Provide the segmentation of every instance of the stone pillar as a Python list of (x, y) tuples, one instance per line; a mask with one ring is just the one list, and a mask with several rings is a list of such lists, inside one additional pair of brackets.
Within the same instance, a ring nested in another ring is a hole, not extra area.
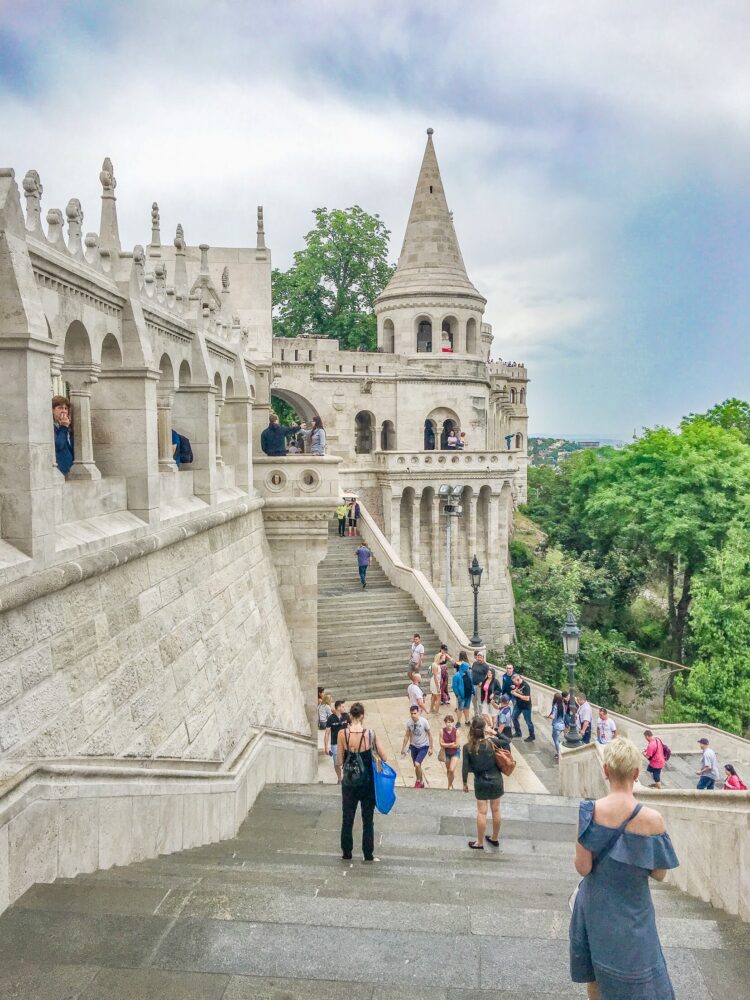
[(195, 495), (210, 505), (215, 504), (218, 488), (215, 443), (215, 416), (214, 401), (216, 394), (216, 388), (213, 384), (181, 386), (175, 397), (174, 410), (178, 431), (184, 434), (190, 439), (194, 460), (190, 468), (193, 473), (193, 487)]
[(176, 474), (178, 470), (173, 454), (172, 433), (172, 417), (173, 393), (163, 394), (158, 393), (156, 401), (157, 411), (158, 457), (159, 471)]
[(400, 540), (400, 519), (401, 495), (390, 497), (390, 525), (391, 527), (390, 542), (397, 555), (401, 557)]
[(216, 462), (217, 467), (223, 467), (224, 463), (221, 451), (221, 414), (224, 403), (223, 399), (217, 396), (215, 400), (215, 440)]
[(463, 528), (462, 521), (466, 514), (461, 515), (453, 517), (451, 536), (451, 582), (454, 587), (463, 578), (461, 562), (461, 550), (460, 541)]
[(468, 517), (467, 528), (468, 557), (470, 562), (476, 553), (477, 539), (477, 516), (478, 494), (473, 492), (469, 499), (468, 512), (464, 515)]
[(486, 570), (490, 581), (493, 585), (499, 583), (499, 574), (500, 544), (499, 531), (500, 509), (500, 494), (493, 491), (490, 496), (488, 507), (488, 538), (487, 542), (488, 564)]
[(253, 491), (253, 480), (252, 466), (253, 444), (252, 440), (253, 422), (252, 401), (249, 396), (236, 396), (225, 399), (223, 425), (229, 444), (228, 460), (234, 469), (236, 486), (249, 494)]
[(91, 401), (92, 387), (97, 381), (97, 374), (93, 366), (64, 366), (63, 375), (70, 387), (74, 446), (74, 462), (66, 478), (72, 480), (96, 481), (101, 479), (101, 474), (94, 461), (93, 440), (91, 417)]
[(441, 568), (441, 553), (443, 548), (441, 544), (440, 519), (440, 499), (436, 492), (432, 500), (431, 511), (431, 526), (430, 537), (432, 572), (432, 577), (431, 581), (436, 590), (439, 588), (442, 575)]
[(411, 538), (412, 568), (416, 570), (420, 570), (420, 533), (421, 493), (415, 493), (412, 503), (411, 522)]

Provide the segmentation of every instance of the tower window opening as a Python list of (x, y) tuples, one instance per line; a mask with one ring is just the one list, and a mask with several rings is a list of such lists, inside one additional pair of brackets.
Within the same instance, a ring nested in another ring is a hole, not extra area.
[(431, 184), (429, 187), (429, 191), (432, 195), (433, 191), (433, 187)]

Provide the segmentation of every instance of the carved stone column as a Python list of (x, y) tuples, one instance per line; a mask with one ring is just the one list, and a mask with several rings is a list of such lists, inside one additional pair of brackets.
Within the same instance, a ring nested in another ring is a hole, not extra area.
[(172, 473), (176, 474), (178, 470), (172, 450), (172, 406), (174, 397), (172, 393), (157, 394), (156, 404), (157, 410), (158, 454), (159, 468), (160, 472)]
[(468, 558), (470, 562), (476, 552), (477, 542), (477, 516), (478, 494), (473, 492), (469, 499), (468, 511), (466, 516), (468, 517), (467, 526)]
[(412, 503), (411, 520), (411, 540), (412, 568), (419, 571), (421, 562), (420, 555), (420, 535), (421, 493), (415, 493)]
[(91, 403), (92, 387), (97, 381), (98, 370), (96, 366), (64, 366), (63, 375), (70, 387), (74, 446), (74, 462), (67, 476), (68, 480), (96, 481), (101, 479), (101, 474), (94, 461), (92, 426), (91, 421)]
[(401, 556), (400, 539), (400, 522), (401, 494), (390, 497), (390, 523), (391, 527), (390, 542), (397, 555)]
[(432, 500), (431, 511), (431, 523), (430, 540), (431, 552), (432, 574), (431, 581), (436, 590), (439, 588), (442, 574), (441, 569), (441, 560), (440, 558), (442, 549), (441, 544), (440, 521), (440, 499), (436, 492)]
[(216, 463), (217, 467), (223, 467), (224, 463), (221, 451), (221, 414), (224, 403), (223, 398), (217, 396), (215, 400), (215, 437)]

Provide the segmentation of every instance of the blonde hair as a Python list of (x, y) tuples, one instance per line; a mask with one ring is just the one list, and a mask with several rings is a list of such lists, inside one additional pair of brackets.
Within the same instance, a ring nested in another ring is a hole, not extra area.
[(634, 773), (640, 770), (642, 760), (642, 756), (637, 747), (628, 739), (624, 737), (618, 737), (611, 742), (605, 745), (603, 751), (604, 762), (608, 769), (610, 779), (622, 781), (632, 779)]
[(327, 693), (323, 695), (322, 702), (327, 705), (331, 705), (333, 703), (333, 699), (331, 694)]

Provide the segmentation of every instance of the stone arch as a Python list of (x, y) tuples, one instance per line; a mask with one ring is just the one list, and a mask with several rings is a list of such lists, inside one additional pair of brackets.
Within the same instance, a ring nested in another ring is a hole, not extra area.
[(160, 388), (171, 389), (175, 386), (174, 370), (170, 356), (165, 352), (161, 358), (159, 363), (160, 375), (160, 380), (159, 382)]
[(234, 385), (233, 380), (231, 376), (227, 377), (224, 393), (225, 398), (232, 398), (234, 395)]
[(515, 436), (515, 449), (523, 449), (523, 436), (521, 432), (517, 432)]
[(431, 353), (433, 345), (432, 321), (430, 317), (426, 315), (420, 315), (415, 320), (415, 341), (417, 353)]
[(509, 394), (509, 400), (511, 404), (515, 404), (517, 400), (517, 393), (515, 388), (511, 387)]
[(458, 341), (458, 331), (459, 325), (458, 320), (454, 315), (450, 315), (443, 318), (441, 322), (441, 342), (440, 346), (441, 352), (449, 353), (456, 350)]
[(218, 392), (217, 398), (222, 399), (223, 397), (223, 381), (220, 373), (216, 371), (213, 382)]
[(105, 335), (101, 348), (101, 365), (102, 369), (109, 369), (122, 367), (123, 358), (121, 349), (117, 338), (110, 332)]
[(436, 445), (438, 434), (438, 430), (436, 421), (427, 417), (424, 422), (424, 440), (423, 447), (425, 451), (431, 451), (436, 449)]
[(519, 403), (524, 406), (526, 402), (526, 392), (525, 388), (521, 388), (519, 392)]
[(315, 416), (322, 417), (315, 405), (304, 395), (285, 386), (273, 385), (271, 389), (272, 400), (275, 397), (290, 406), (299, 417), (305, 422), (310, 423)]
[(447, 438), (451, 429), (455, 430), (456, 434), (460, 434), (461, 423), (457, 414), (451, 409), (444, 407), (440, 407), (433, 410), (428, 416), (424, 426), (430, 420), (435, 426), (436, 447), (439, 439), (441, 449), (445, 450), (447, 447)]
[(384, 353), (393, 353), (395, 349), (395, 330), (393, 321), (387, 318), (383, 323), (381, 343), (382, 349)]
[(85, 326), (78, 320), (74, 320), (69, 326), (66, 332), (64, 342), (64, 363), (72, 365), (83, 365), (90, 364), (92, 360), (91, 340)]
[(188, 360), (183, 360), (179, 369), (179, 386), (190, 386), (192, 375), (190, 366)]
[(381, 451), (391, 451), (396, 450), (396, 433), (394, 423), (389, 420), (384, 420), (381, 426), (380, 441), (380, 447)]
[(374, 452), (375, 432), (375, 416), (369, 411), (359, 411), (355, 417), (355, 453), (360, 454), (368, 454)]
[[(419, 531), (420, 557), (420, 567), (432, 581), (435, 587), (438, 583), (440, 570), (439, 563), (439, 554), (441, 550), (439, 545), (434, 545), (433, 532), (433, 510), (435, 494), (435, 488), (427, 485), (422, 492), (419, 509), (420, 524)], [(433, 556), (437, 557), (437, 565), (433, 565)]]
[(466, 329), (466, 352), (469, 354), (477, 354), (479, 351), (479, 346), (477, 334), (477, 320), (472, 316), (467, 322)]

